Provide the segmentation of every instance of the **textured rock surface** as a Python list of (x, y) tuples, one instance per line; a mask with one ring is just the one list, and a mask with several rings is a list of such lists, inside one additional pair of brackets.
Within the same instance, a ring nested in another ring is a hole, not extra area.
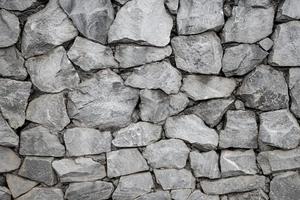
[(288, 81), (288, 85), (290, 90), (290, 100), (291, 104), (290, 109), (293, 114), (298, 118), (300, 118), (300, 69), (296, 68), (290, 68), (289, 71)]
[(6, 177), (6, 181), (9, 188), (11, 192), (13, 197), (15, 198), (29, 191), (38, 184), (37, 182), (26, 179), (19, 176), (18, 176), (11, 174), (7, 174)]
[(11, 193), (10, 192), (6, 187), (0, 186), (0, 198), (3, 200), (11, 200)]
[(228, 199), (229, 200), (242, 200), (246, 199), (251, 200), (269, 200), (269, 198), (268, 196), (263, 190), (259, 189), (258, 190), (254, 190), (249, 192), (239, 193), (235, 193), (227, 195)]
[(154, 192), (143, 195), (135, 199), (136, 200), (151, 200), (155, 199), (160, 200), (170, 200), (171, 198), (169, 192), (165, 191), (156, 191), (158, 192)]
[(36, 2), (36, 0), (21, 0), (23, 1), (15, 0), (0, 0), (0, 8), (3, 8), (9, 10), (18, 10), (22, 11), (32, 6), (32, 4)]
[(3, 146), (15, 147), (18, 146), (19, 140), (19, 136), (14, 132), (6, 121), (0, 113), (0, 145)]
[(197, 200), (201, 199), (202, 200), (219, 200), (219, 196), (215, 195), (207, 195), (203, 193), (199, 190), (195, 190), (187, 199), (188, 200)]
[(63, 192), (61, 189), (55, 188), (47, 188), (38, 187), (34, 188), (29, 192), (22, 196), (17, 199), (18, 200), (37, 200), (41, 199), (48, 200), (63, 200)]
[(9, 148), (3, 147), (0, 146), (0, 173), (2, 173), (12, 171), (18, 169), (21, 163), (21, 160), (16, 153)]
[(274, 43), (273, 42), (270, 38), (266, 38), (262, 40), (259, 42), (259, 44), (263, 50), (264, 49), (266, 51), (268, 51), (272, 48)]
[(300, 19), (300, 6), (297, 0), (286, 0), (282, 2), (279, 7), (278, 10), (276, 17), (276, 20), (283, 21), (293, 19)]
[(12, 46), (14, 44), (18, 41), (18, 39), (20, 32), (19, 21), (17, 17), (13, 14), (3, 9), (0, 9), (0, 26), (1, 30), (0, 35), (0, 48)]

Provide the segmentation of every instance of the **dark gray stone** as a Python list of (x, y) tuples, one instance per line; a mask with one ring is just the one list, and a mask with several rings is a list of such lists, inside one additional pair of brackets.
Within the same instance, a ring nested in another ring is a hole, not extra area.
[(276, 17), (276, 20), (281, 21), (283, 21), (295, 19), (300, 19), (300, 5), (298, 1), (296, 0), (286, 0), (280, 3), (282, 4), (279, 5)]

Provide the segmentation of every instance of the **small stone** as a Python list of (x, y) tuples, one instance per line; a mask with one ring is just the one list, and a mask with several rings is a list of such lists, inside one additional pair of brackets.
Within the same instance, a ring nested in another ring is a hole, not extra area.
[(245, 106), (248, 107), (264, 111), (275, 110), (288, 107), (289, 101), (288, 89), (283, 73), (274, 69), (269, 66), (265, 65), (260, 65), (254, 70), (245, 77), (243, 81), (241, 86), (237, 89), (237, 95), (245, 102)]
[[(208, 32), (203, 34), (188, 36), (178, 36), (173, 38), (171, 42), (174, 51), (176, 64), (177, 67), (183, 70), (191, 73), (212, 74), (217, 74), (220, 72), (222, 65), (222, 58), (223, 52), (219, 37), (213, 32)], [(198, 3), (203, 6), (202, 0), (198, 1)], [(215, 1), (221, 1), (219, 0), (208, 1), (208, 3)], [(195, 2), (197, 1), (191, 0), (187, 0)], [(186, 1), (180, 1), (183, 2), (188, 2)]]
[(62, 200), (64, 199), (64, 195), (62, 190), (58, 188), (47, 188), (37, 187), (35, 188), (34, 188), (30, 191), (24, 195), (16, 199), (17, 200), (41, 200), (39, 199), (46, 200)]
[(171, 14), (176, 14), (178, 10), (179, 4), (179, 0), (166, 0), (165, 2), (165, 6), (166, 5), (168, 9)]
[(41, 126), (36, 126), (38, 127), (31, 128), (21, 132), (20, 141), (20, 147), (19, 151), (20, 155), (44, 156), (60, 157), (64, 156), (65, 152), (65, 147), (61, 144), (57, 135), (54, 135), (58, 133), (51, 133), (48, 129)]
[(107, 153), (107, 176), (111, 178), (130, 174), (134, 173), (148, 170), (149, 168), (146, 161), (142, 156), (140, 152), (136, 149), (123, 149), (119, 150), (110, 152)]
[(291, 105), (290, 109), (293, 114), (298, 118), (300, 118), (300, 69), (296, 68), (290, 68), (289, 70), (288, 83), (290, 91)]
[(231, 79), (218, 76), (198, 75), (187, 75), (183, 80), (183, 84), (181, 88), (181, 91), (185, 92), (189, 97), (196, 101), (201, 100), (203, 100), (215, 98), (220, 98), (229, 97), (232, 93), (236, 87), (236, 83), (234, 79)]
[(0, 199), (3, 200), (11, 200), (11, 192), (5, 187), (0, 186)]
[(15, 0), (0, 0), (0, 8), (3, 8), (7, 10), (16, 10), (21, 11), (25, 10), (33, 5), (37, 0), (21, 0), (23, 1)]
[(54, 159), (53, 157), (36, 157), (26, 156), (19, 170), (18, 175), (29, 179), (35, 181), (39, 182), (44, 183), (49, 186), (51, 186), (57, 183), (57, 179), (56, 178), (55, 173), (52, 168), (51, 164)]
[(58, 131), (63, 129), (68, 123), (69, 125), (70, 120), (67, 113), (65, 102), (66, 100), (63, 93), (59, 93), (57, 94), (45, 94), (38, 97), (32, 100), (29, 104), (26, 113), (26, 119), (33, 122), (40, 124), (52, 130)]
[(120, 68), (127, 68), (146, 64), (159, 61), (171, 55), (173, 49), (169, 46), (158, 48), (159, 47), (143, 46), (134, 45), (122, 44), (116, 45), (115, 58), (120, 64)]
[(162, 128), (161, 126), (153, 124), (146, 122), (136, 122), (138, 123), (133, 123), (126, 127), (119, 130), (112, 135), (114, 135), (114, 139), (112, 140), (112, 144), (117, 147), (135, 147), (146, 146), (150, 144), (155, 142), (161, 138)]
[(278, 11), (276, 16), (276, 20), (280, 21), (284, 21), (294, 19), (300, 19), (300, 5), (298, 1), (296, 0), (284, 0), (279, 6)]
[(269, 198), (268, 196), (263, 190), (259, 189), (258, 190), (254, 190), (249, 192), (239, 193), (228, 194), (228, 200), (269, 200)]
[(14, 147), (18, 146), (19, 142), (19, 137), (11, 128), (3, 117), (1, 113), (0, 114), (0, 145), (3, 146)]
[(171, 196), (173, 200), (187, 200), (187, 199), (192, 192), (192, 189), (179, 189), (177, 190), (172, 190), (171, 192)]
[(3, 173), (12, 171), (18, 169), (21, 163), (21, 160), (16, 153), (9, 148), (3, 147), (0, 146), (0, 173)]
[(188, 200), (219, 200), (219, 196), (215, 195), (208, 195), (203, 193), (199, 190), (195, 190), (187, 199)]
[(17, 16), (3, 9), (0, 9), (0, 19), (1, 17), (0, 26), (1, 30), (0, 35), (0, 48), (7, 47), (14, 45), (17, 42), (21, 31), (20, 28), (19, 20), (18, 20)]
[(180, 0), (180, 5), (177, 16), (177, 27), (178, 33), (182, 35), (202, 33), (208, 30), (218, 30), (222, 27), (224, 23), (223, 6), (223, 0), (212, 0), (208, 1), (204, 0)]
[(227, 111), (226, 116), (226, 120), (225, 127), (224, 129), (220, 131), (220, 136), (219, 147), (223, 149), (231, 147), (236, 148), (257, 148), (258, 129), (256, 119), (255, 113), (252, 111), (235, 110), (229, 111)]
[(171, 197), (169, 192), (167, 191), (158, 191), (150, 193), (149, 193), (141, 196), (135, 199), (136, 200), (155, 200), (153, 199), (158, 200), (171, 200)]
[(200, 153), (196, 151), (192, 151), (189, 156), (190, 160), (191, 167), (196, 178), (197, 177), (206, 177), (210, 179), (213, 179), (220, 178), (220, 173), (219, 166), (218, 161), (219, 163), (219, 158), (218, 154), (214, 151), (212, 151)]
[(251, 71), (267, 57), (268, 53), (266, 52), (257, 45), (253, 44), (239, 44), (241, 45), (230, 47), (225, 49), (225, 52), (222, 61), (222, 70), (226, 76), (232, 76), (236, 75), (241, 76)]
[(126, 78), (125, 84), (129, 86), (144, 89), (160, 89), (164, 91), (165, 93), (170, 94), (178, 93), (179, 89), (181, 85), (181, 73), (175, 68), (167, 61), (161, 61), (163, 62), (159, 62), (148, 64), (146, 64), (141, 67), (137, 68), (131, 73), (127, 79)]
[(40, 11), (28, 17), (23, 31), (22, 38), (22, 43), (21, 48), (23, 54), (26, 58), (47, 53), (50, 50), (76, 37), (78, 33), (76, 29), (63, 11), (58, 4), (58, 0), (50, 0), (46, 7)]
[(244, 103), (243, 102), (243, 101), (237, 99), (236, 101), (235, 99), (234, 106), (236, 110), (246, 110), (245, 107)]
[(259, 42), (260, 47), (266, 51), (269, 51), (273, 46), (273, 42), (270, 38), (266, 38), (262, 40)]
[(114, 189), (113, 184), (109, 182), (99, 181), (94, 181), (96, 182), (91, 182), (73, 183), (69, 184), (69, 186), (66, 191), (65, 194), (66, 199), (73, 200), (84, 200), (82, 199), (89, 200), (104, 200), (109, 199)]
[(24, 194), (30, 190), (38, 184), (37, 182), (22, 178), (22, 177), (14, 175), (15, 174), (7, 174), (6, 177), (7, 184), (11, 192), (13, 197), (16, 198), (21, 195)]
[(183, 115), (179, 116), (171, 117), (168, 118), (165, 124), (165, 133), (166, 137), (171, 138), (175, 138), (184, 140), (201, 150), (210, 150), (215, 149), (218, 145), (218, 135), (216, 131), (206, 126), (205, 124), (200, 118), (193, 114), (189, 115)]

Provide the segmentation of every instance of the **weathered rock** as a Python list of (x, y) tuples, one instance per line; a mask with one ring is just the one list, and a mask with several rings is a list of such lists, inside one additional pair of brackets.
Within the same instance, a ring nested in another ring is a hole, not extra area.
[(0, 78), (0, 109), (4, 118), (8, 120), (9, 125), (13, 128), (17, 128), (23, 125), (25, 121), (25, 112), (30, 94), (32, 84), (30, 82), (24, 81), (17, 81), (8, 79), (4, 79)]
[(141, 196), (135, 199), (136, 200), (154, 200), (152, 199), (159, 200), (171, 200), (171, 197), (168, 191), (155, 191), (157, 192), (152, 192)]
[[(193, 73), (212, 74), (217, 74), (220, 72), (222, 65), (222, 58), (223, 52), (219, 37), (213, 32), (208, 32), (203, 34), (188, 36), (178, 36), (173, 38), (171, 42), (174, 51), (176, 64), (177, 67), (185, 71)], [(203, 4), (202, 0), (198, 1), (199, 5)], [(208, 4), (211, 2), (219, 1), (221, 0), (214, 0), (206, 3)], [(188, 0), (195, 3), (196, 1), (192, 0)], [(189, 2), (187, 1), (180, 1), (183, 2)]]
[(203, 0), (180, 0), (180, 5), (177, 16), (177, 27), (178, 33), (182, 35), (191, 34), (195, 34), (204, 32), (208, 30), (218, 30), (222, 27), (224, 23), (223, 6), (223, 0), (213, 0), (209, 1)]
[(78, 156), (95, 154), (99, 154), (105, 152), (109, 152), (111, 149), (111, 143), (112, 137), (110, 132), (101, 132), (95, 129), (87, 128), (70, 128), (72, 129), (67, 129), (64, 134), (64, 140), (68, 156)]
[(138, 100), (138, 90), (124, 86), (123, 81), (120, 76), (110, 70), (103, 70), (96, 73), (93, 77), (82, 82), (77, 89), (69, 93), (68, 111), (69, 111), (70, 118), (73, 118), (73, 122), (79, 125), (90, 127), (97, 127), (101, 129), (114, 128), (119, 128), (128, 125), (131, 121), (131, 117)]
[(22, 196), (16, 199), (17, 200), (41, 200), (39, 199), (48, 200), (62, 200), (64, 199), (64, 195), (62, 190), (58, 188), (47, 188), (37, 187), (35, 188), (34, 188), (29, 192)]
[(156, 47), (146, 46), (131, 45), (125, 44), (120, 44), (116, 46), (115, 56), (116, 60), (120, 63), (120, 67), (123, 68), (127, 68), (141, 65), (162, 60), (167, 57), (171, 55), (172, 51), (172, 47), (168, 46), (160, 48)]
[(203, 193), (199, 190), (195, 190), (187, 199), (188, 200), (200, 200), (198, 199), (203, 200), (219, 200), (219, 196), (215, 195), (208, 195)]
[(273, 42), (270, 38), (266, 38), (262, 40), (259, 42), (260, 47), (266, 51), (269, 51), (273, 46)]
[(6, 184), (6, 179), (4, 175), (0, 175), (0, 186), (5, 186)]
[(230, 47), (231, 48), (226, 48), (225, 51), (222, 61), (222, 70), (226, 76), (231, 76), (236, 75), (240, 76), (245, 74), (251, 71), (267, 57), (268, 53), (261, 49), (258, 45), (252, 44), (239, 44), (241, 45)]
[(183, 80), (183, 84), (181, 88), (181, 91), (185, 92), (189, 97), (196, 101), (199, 100), (204, 100), (208, 99), (217, 98), (229, 97), (234, 90), (236, 86), (236, 83), (234, 79), (231, 79), (218, 76), (198, 75), (187, 75)]
[(133, 147), (146, 146), (150, 144), (155, 142), (161, 138), (162, 128), (161, 126), (153, 124), (146, 122), (139, 122), (131, 124), (130, 125), (124, 128), (119, 130), (112, 135), (114, 135), (114, 139), (112, 140), (112, 144), (117, 147)]
[(3, 147), (0, 146), (0, 173), (2, 173), (12, 171), (18, 169), (21, 163), (21, 159), (18, 157), (16, 153), (9, 148)]
[(20, 34), (20, 26), (18, 18), (13, 14), (3, 9), (0, 9), (0, 19), (1, 17), (0, 26), (1, 30), (0, 35), (0, 48), (7, 47), (11, 46), (17, 42)]
[(107, 37), (109, 29), (114, 19), (114, 10), (112, 4), (110, 0), (104, 0), (100, 1), (96, 0), (59, 0), (60, 5), (66, 13), (72, 20), (73, 23), (80, 33), (86, 37), (104, 44), (107, 42)]
[(58, 0), (50, 0), (46, 7), (40, 11), (28, 17), (22, 36), (22, 43), (21, 47), (23, 55), (27, 58), (30, 57), (43, 54), (56, 47), (72, 39), (77, 36), (78, 32), (62, 9), (58, 6)]
[(258, 129), (256, 119), (255, 113), (252, 111), (245, 111), (241, 110), (231, 111), (231, 110), (226, 112), (226, 124), (224, 130), (221, 130), (219, 136), (220, 137), (219, 146), (221, 148), (227, 148), (231, 147), (236, 148), (257, 148)]
[(135, 69), (127, 78), (124, 84), (134, 87), (144, 89), (159, 89), (163, 90), (166, 94), (178, 93), (179, 89), (181, 85), (181, 73), (175, 68), (167, 61), (161, 61), (163, 62), (159, 62), (148, 64), (146, 64), (141, 67)]
[(145, 171), (149, 169), (149, 168), (146, 161), (142, 156), (140, 152), (136, 149), (123, 149), (119, 150), (110, 152), (107, 153), (107, 176), (110, 177), (116, 177), (130, 174), (142, 171)]
[(172, 190), (171, 192), (171, 196), (173, 200), (186, 200), (192, 192), (192, 189), (180, 189), (176, 190)]
[(129, 1), (131, 0), (116, 0), (116, 2), (117, 2), (122, 5), (123, 5)]
[(39, 184), (37, 182), (22, 178), (22, 177), (14, 175), (15, 174), (7, 174), (6, 177), (6, 181), (10, 191), (11, 191), (13, 197), (16, 198), (21, 195), (27, 192), (37, 185)]
[(196, 151), (192, 151), (189, 156), (191, 167), (196, 178), (197, 177), (206, 177), (212, 179), (219, 178), (220, 176), (219, 163), (218, 165), (219, 159), (219, 158), (218, 154), (214, 151), (212, 151), (200, 153)]
[(193, 114), (189, 115), (184, 115), (172, 117), (168, 118), (165, 124), (165, 131), (166, 137), (171, 138), (176, 138), (184, 140), (193, 145), (197, 148), (201, 150), (209, 150), (216, 149), (216, 148), (218, 144), (218, 135), (216, 131), (206, 126), (202, 120), (200, 118)]
[[(109, 30), (108, 39), (109, 43), (116, 42), (133, 42), (144, 45), (161, 46), (165, 46), (169, 43), (170, 39), (170, 34), (173, 24), (172, 18), (167, 12), (164, 6), (164, 0), (131, 0), (122, 7), (117, 14), (115, 19)], [(139, 19), (138, 21), (135, 19)]]
[(3, 146), (14, 147), (18, 146), (19, 142), (19, 137), (11, 128), (3, 117), (1, 113), (0, 114), (0, 145)]
[(53, 161), (52, 166), (53, 168), (56, 172), (59, 177), (61, 182), (77, 182), (92, 181), (104, 178), (106, 175), (105, 167), (99, 163), (94, 161), (90, 158), (86, 158), (80, 157), (81, 158), (71, 159), (65, 159), (57, 160)]
[(58, 130), (56, 131), (62, 130), (68, 123), (69, 125), (70, 120), (67, 113), (65, 102), (66, 100), (63, 93), (60, 93), (56, 94), (45, 94), (38, 97), (32, 100), (29, 104), (26, 113), (26, 119), (33, 122), (43, 125), (43, 126), (48, 128), (51, 130)]
[(0, 199), (3, 200), (11, 200), (11, 192), (5, 187), (0, 186)]
[(48, 129), (41, 126), (36, 127), (25, 130), (21, 132), (20, 141), (20, 147), (19, 151), (20, 155), (44, 156), (60, 157), (64, 156), (65, 152), (65, 147), (61, 144), (57, 135), (54, 135), (58, 133), (51, 133)]
[(53, 157), (34, 157), (28, 156), (30, 157), (25, 157), (25, 158), (19, 170), (18, 175), (22, 176), (31, 180), (39, 182), (44, 183), (49, 186), (56, 184), (57, 180), (55, 174), (55, 173), (52, 168), (51, 164), (54, 159)]
[(239, 193), (228, 194), (228, 196), (227, 194), (228, 200), (269, 200), (269, 198), (268, 196), (263, 190), (259, 189), (258, 190), (254, 190), (249, 192)]
[(300, 19), (300, 5), (298, 1), (296, 0), (285, 0), (279, 5), (278, 10), (276, 17), (276, 20), (280, 21), (284, 21), (292, 19)]
[(25, 10), (33, 5), (37, 0), (21, 0), (23, 1), (15, 0), (0, 0), (0, 8), (3, 8), (7, 10), (17, 10), (21, 11)]
[(288, 83), (290, 91), (290, 98), (291, 104), (290, 109), (293, 114), (298, 118), (300, 118), (300, 69), (296, 68), (290, 68), (289, 70)]
[(91, 182), (73, 183), (69, 184), (69, 186), (66, 191), (65, 195), (66, 199), (73, 200), (84, 200), (82, 199), (89, 200), (104, 200), (109, 199), (114, 189), (113, 184), (109, 182), (99, 181), (94, 181), (96, 182)]
[(287, 85), (284, 78), (283, 73), (276, 70), (266, 65), (260, 65), (254, 70), (245, 77), (241, 86), (238, 88), (237, 93), (244, 102), (246, 107), (258, 109), (264, 111), (275, 110), (288, 107), (289, 98)]

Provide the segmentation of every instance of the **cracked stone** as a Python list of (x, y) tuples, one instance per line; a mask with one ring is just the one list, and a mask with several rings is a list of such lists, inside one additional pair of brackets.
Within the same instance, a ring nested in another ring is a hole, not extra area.
[(11, 200), (11, 192), (5, 187), (0, 186), (0, 199), (3, 200)]
[(152, 199), (159, 200), (171, 200), (171, 197), (169, 192), (167, 191), (155, 191), (157, 192), (152, 192), (141, 196), (135, 199), (136, 200), (154, 200)]
[(11, 192), (13, 197), (16, 198), (21, 195), (26, 193), (29, 191), (38, 184), (37, 182), (26, 179), (19, 176), (13, 175), (15, 174), (7, 174), (6, 177), (7, 184)]
[(296, 0), (285, 0), (279, 5), (276, 17), (276, 20), (280, 21), (284, 21), (294, 19), (300, 19), (300, 5), (298, 1)]
[(0, 114), (0, 145), (3, 146), (13, 147), (17, 147), (19, 143), (19, 137), (12, 129), (8, 124), (6, 120), (3, 117), (1, 113)]
[(300, 118), (300, 69), (296, 68), (290, 68), (289, 71), (288, 80), (288, 84), (290, 91), (291, 105), (290, 109), (293, 114), (298, 118)]
[[(21, 30), (20, 29), (20, 24), (17, 16), (3, 9), (0, 9), (0, 30), (1, 28), (0, 37), (0, 48), (7, 47), (14, 45), (16, 43), (17, 43)], [(1, 1), (0, 3), (1, 5)]]
[(0, 0), (0, 8), (3, 8), (7, 10), (16, 10), (21, 11), (25, 10), (33, 5), (37, 0), (21, 0), (23, 1), (15, 0)]
[(3, 173), (12, 171), (18, 169), (21, 163), (21, 160), (16, 153), (9, 148), (3, 147), (0, 146), (0, 173)]
[(188, 200), (219, 200), (219, 196), (217, 195), (208, 195), (203, 193), (199, 190), (195, 190), (187, 199)]
[(46, 200), (62, 200), (64, 199), (64, 195), (62, 190), (58, 188), (47, 188), (37, 187), (35, 188), (34, 188), (30, 191), (24, 195), (16, 199), (17, 200), (37, 200), (41, 199)]

